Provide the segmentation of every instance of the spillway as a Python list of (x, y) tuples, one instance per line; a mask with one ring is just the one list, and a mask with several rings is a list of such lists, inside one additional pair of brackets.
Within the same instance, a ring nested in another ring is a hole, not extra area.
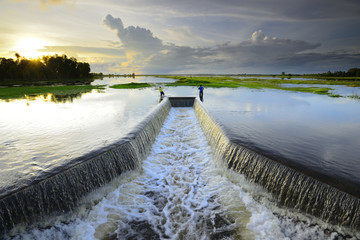
[[(249, 201), (250, 195), (236, 185), (224, 179), (226, 174), (222, 174), (222, 163), (232, 170), (246, 176), (248, 181), (257, 183), (272, 194), (278, 204), (318, 217), (324, 221), (356, 231), (360, 228), (359, 219), (359, 199), (276, 162), (230, 141), (222, 130), (221, 125), (207, 111), (196, 98), (165, 98), (158, 107), (141, 122), (137, 128), (117, 143), (76, 160), (73, 164), (60, 169), (58, 173), (50, 178), (42, 179), (28, 187), (2, 197), (0, 201), (0, 221), (2, 234), (9, 231), (19, 224), (30, 225), (56, 215), (71, 211), (77, 207), (86, 194), (103, 186), (128, 172), (137, 171), (126, 184), (121, 184), (119, 188), (101, 201), (90, 214), (90, 218), (99, 218), (95, 224), (84, 219), (71, 232), (80, 239), (87, 239), (79, 233), (83, 232), (103, 238), (118, 238), (123, 239), (136, 238), (137, 234), (144, 236), (155, 236), (155, 239), (173, 239), (185, 237), (191, 234), (199, 238), (218, 239), (226, 237), (252, 239), (257, 225), (272, 228), (271, 235), (283, 237), (281, 228), (273, 225), (276, 221), (269, 210), (265, 210), (255, 202)], [(257, 214), (266, 216), (268, 226), (259, 224)], [(215, 166), (208, 142), (215, 156), (221, 166)], [(244, 183), (235, 176), (232, 181)], [(175, 107), (189, 107), (184, 109)]]

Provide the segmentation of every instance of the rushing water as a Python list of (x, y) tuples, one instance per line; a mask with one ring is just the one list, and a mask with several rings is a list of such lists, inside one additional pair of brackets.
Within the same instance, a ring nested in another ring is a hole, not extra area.
[(247, 182), (242, 176), (228, 171), (212, 157), (211, 151), (197, 121), (194, 111), (190, 108), (173, 108), (153, 146), (151, 154), (143, 163), (142, 169), (124, 175), (112, 183), (108, 188), (114, 188), (103, 199), (101, 195), (105, 190), (94, 193), (87, 198), (94, 200), (100, 194), (98, 203), (86, 211), (79, 211), (71, 220), (66, 223), (59, 221), (49, 228), (43, 229), (36, 228), (25, 233), (18, 235), (13, 239), (335, 239), (342, 236), (334, 230), (324, 230), (316, 219), (312, 219), (299, 215), (294, 217), (303, 221), (292, 219), (288, 217), (274, 214), (275, 206), (261, 188)]

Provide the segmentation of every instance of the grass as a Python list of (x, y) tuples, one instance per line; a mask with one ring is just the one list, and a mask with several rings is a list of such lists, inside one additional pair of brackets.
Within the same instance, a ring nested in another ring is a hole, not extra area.
[(360, 100), (360, 95), (356, 94), (352, 94), (354, 95), (349, 96), (349, 98), (357, 99)]
[(86, 93), (91, 91), (94, 89), (100, 90), (104, 89), (104, 86), (79, 85), (67, 85), (65, 86), (36, 86), (26, 87), (20, 86), (22, 87), (12, 87), (0, 88), (0, 99), (8, 100), (9, 99), (26, 98), (25, 95), (43, 95), (51, 93), (55, 96), (65, 96)]
[[(172, 83), (167, 83), (166, 86), (196, 86), (203, 85), (207, 87), (219, 88), (223, 87), (232, 88), (244, 87), (254, 89), (275, 89), (291, 91), (298, 92), (308, 92), (323, 95), (329, 95), (332, 89), (328, 87), (313, 87), (315, 86), (307, 87), (286, 87), (281, 84), (315, 84), (314, 81), (302, 81), (271, 79), (266, 79), (250, 78), (242, 79), (231, 77), (206, 77), (198, 76), (194, 77), (178, 76), (160, 76), (164, 78), (164, 77), (176, 79), (176, 82)], [(316, 84), (320, 84), (318, 79)]]
[(136, 83), (132, 82), (127, 84), (121, 84), (109, 86), (112, 88), (119, 89), (131, 89), (144, 88), (151, 87), (153, 86), (147, 83)]
[[(196, 86), (203, 85), (208, 88), (235, 88), (244, 87), (254, 89), (274, 89), (297, 92), (304, 92), (322, 95), (327, 95), (330, 97), (342, 97), (341, 95), (333, 94), (332, 91), (333, 89), (328, 86), (335, 85), (343, 85), (351, 87), (360, 87), (360, 81), (352, 79), (342, 78), (338, 78), (331, 80), (318, 79), (304, 80), (279, 79), (275, 79), (268, 75), (269, 79), (260, 79), (253, 76), (250, 78), (242, 78), (231, 76), (192, 76), (156, 75), (156, 77), (175, 79), (176, 81), (172, 83), (165, 83), (164, 85), (169, 87), (176, 86)], [(111, 86), (113, 88), (128, 89), (152, 87), (152, 85), (145, 83), (132, 83), (126, 84), (122, 84)], [(323, 86), (314, 86), (312, 85), (325, 85)], [(305, 86), (296, 86), (298, 85), (307, 85)]]

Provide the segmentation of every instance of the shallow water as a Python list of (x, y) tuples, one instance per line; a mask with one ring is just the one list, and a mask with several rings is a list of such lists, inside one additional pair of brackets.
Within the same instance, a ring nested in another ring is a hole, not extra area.
[(360, 95), (360, 88), (358, 87), (352, 87), (341, 85), (329, 85), (321, 84), (323, 85), (317, 84), (281, 84), (282, 86), (287, 87), (309, 87), (326, 88), (334, 89), (329, 91), (335, 95), (339, 95), (345, 97), (349, 97), (353, 96)]
[(58, 102), (48, 101), (46, 97), (32, 100), (16, 100), (8, 102), (0, 101), (0, 130), (1, 134), (0, 141), (0, 195), (25, 185), (37, 178), (51, 174), (56, 167), (64, 166), (76, 158), (116, 142), (128, 132), (139, 122), (158, 104), (157, 89), (133, 90), (121, 90), (108, 88), (105, 93), (94, 92), (85, 94), (79, 98), (64, 102)]
[(359, 161), (360, 147), (360, 114), (359, 101), (346, 98), (334, 98), (306, 93), (295, 93), (276, 90), (250, 91), (246, 89), (208, 89), (204, 99), (204, 104), (215, 117), (220, 121), (232, 140), (242, 144), (272, 158), (294, 167), (301, 168), (305, 171), (313, 174), (317, 177), (341, 187), (358, 192), (360, 184), (360, 166)]
[(153, 83), (162, 84), (166, 83), (175, 82), (175, 80), (174, 79), (166, 78), (160, 78), (148, 76), (136, 76), (135, 78), (129, 77), (105, 77), (102, 79), (98, 79), (92, 82), (91, 84), (94, 85), (107, 85), (111, 86), (112, 85), (129, 83), (133, 82), (138, 83)]
[(114, 189), (84, 214), (80, 214), (67, 223), (58, 221), (54, 226), (46, 229), (34, 229), (13, 239), (290, 239), (334, 239), (340, 236), (335, 230), (322, 230), (321, 221), (294, 214), (296, 220), (273, 213), (276, 208), (260, 187), (250, 184), (240, 175), (229, 172), (219, 163), (212, 158), (211, 151), (197, 121), (194, 111), (190, 108), (173, 108), (153, 146), (151, 154), (144, 162), (141, 170), (126, 174), (112, 183)]

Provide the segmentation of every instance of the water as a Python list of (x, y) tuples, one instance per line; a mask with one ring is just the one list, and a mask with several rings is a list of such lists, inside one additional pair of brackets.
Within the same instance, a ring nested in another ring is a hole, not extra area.
[(88, 210), (84, 210), (84, 206), (70, 222), (58, 221), (51, 227), (45, 229), (35, 228), (13, 238), (16, 239), (330, 239), (343, 238), (339, 233), (333, 230), (325, 230), (320, 226), (329, 227), (318, 220), (308, 218), (300, 214), (292, 213), (292, 218), (279, 214), (273, 214), (274, 210), (280, 211), (271, 201), (270, 197), (258, 186), (249, 183), (241, 175), (230, 172), (212, 157), (211, 151), (197, 121), (194, 112), (191, 108), (172, 108), (168, 117), (161, 131), (154, 144), (151, 154), (144, 162), (141, 170), (125, 174), (106, 188), (114, 188), (106, 193), (106, 197), (101, 196), (107, 189), (101, 189), (89, 196), (88, 201), (98, 198), (99, 202)]
[(246, 89), (206, 89), (204, 104), (209, 110), (221, 123), (232, 140), (269, 157), (292, 167), (301, 169), (305, 172), (343, 189), (345, 189), (355, 195), (360, 196), (359, 188), (360, 184), (359, 166), (360, 146), (360, 116), (359, 101), (346, 98), (334, 98), (306, 93), (297, 93), (275, 90), (253, 91)]
[[(276, 90), (222, 89), (210, 89), (205, 86), (204, 105), (221, 123), (233, 141), (237, 142), (260, 153), (313, 175), (353, 194), (358, 194), (360, 183), (358, 172), (360, 171), (358, 156), (360, 155), (359, 149), (360, 119), (359, 101), (346, 98), (333, 98), (305, 93), (298, 93)], [(158, 91), (155, 87), (141, 90), (123, 90), (106, 88), (105, 93), (92, 92), (71, 100), (54, 102), (48, 101), (46, 96), (36, 100), (17, 100), (9, 102), (0, 101), (0, 194), (15, 190), (42, 176), (51, 175), (56, 167), (65, 166), (75, 158), (115, 142), (123, 136), (145, 116), (154, 107), (158, 104)], [(266, 203), (268, 198), (260, 195), (265, 191), (252, 186), (245, 188), (249, 201), (260, 209), (257, 220), (252, 223), (240, 225), (248, 232), (260, 232), (267, 236), (273, 236), (265, 229), (270, 226), (291, 239), (307, 239), (299, 237), (294, 232), (309, 232), (313, 238), (323, 239), (322, 236), (339, 235), (331, 230), (324, 230), (327, 226), (315, 219), (300, 216), (292, 210), (275, 210), (272, 203)], [(84, 217), (69, 217), (50, 228), (49, 235), (55, 227), (59, 236), (74, 236), (76, 225), (88, 220)], [(170, 96), (198, 96), (197, 87), (164, 87), (165, 95)], [(240, 192), (247, 183), (240, 177), (223, 172), (220, 167), (215, 173), (236, 184), (230, 186)], [(130, 182), (143, 173), (138, 172), (122, 177), (114, 188)], [(135, 81), (129, 78), (125, 79), (105, 79), (119, 83)], [(226, 207), (223, 198), (221, 212), (228, 216)], [(138, 223), (146, 229), (147, 222)], [(143, 81), (157, 82), (144, 77)], [(104, 195), (100, 194), (96, 201), (100, 201)], [(46, 230), (34, 230), (45, 234)], [(261, 215), (264, 211), (271, 215)], [(235, 197), (227, 191), (230, 198)], [(257, 214), (250, 211), (252, 216)], [(99, 84), (106, 83), (100, 80)]]
[(0, 195), (13, 191), (24, 186), (35, 179), (51, 174), (53, 169), (66, 165), (76, 158), (93, 151), (109, 145), (117, 141), (141, 121), (148, 112), (158, 104), (157, 89), (133, 90), (117, 90), (108, 88), (105, 93), (94, 92), (85, 94), (71, 101), (60, 102), (48, 101), (46, 97), (30, 100), (20, 99), (8, 102), (0, 101), (0, 127), (1, 131), (0, 144)]
[(360, 88), (358, 87), (352, 87), (341, 85), (329, 85), (321, 84), (323, 85), (317, 84), (281, 84), (281, 86), (286, 87), (310, 87), (327, 88), (334, 89), (329, 91), (335, 95), (340, 95), (346, 97), (350, 97), (356, 95), (360, 95)]
[(98, 79), (92, 82), (91, 84), (94, 85), (112, 85), (129, 83), (133, 82), (140, 83), (154, 83), (161, 84), (175, 82), (175, 80), (174, 79), (157, 77), (145, 76), (136, 76), (135, 78), (129, 77), (124, 77), (126, 78), (120, 77), (105, 77), (102, 79)]

